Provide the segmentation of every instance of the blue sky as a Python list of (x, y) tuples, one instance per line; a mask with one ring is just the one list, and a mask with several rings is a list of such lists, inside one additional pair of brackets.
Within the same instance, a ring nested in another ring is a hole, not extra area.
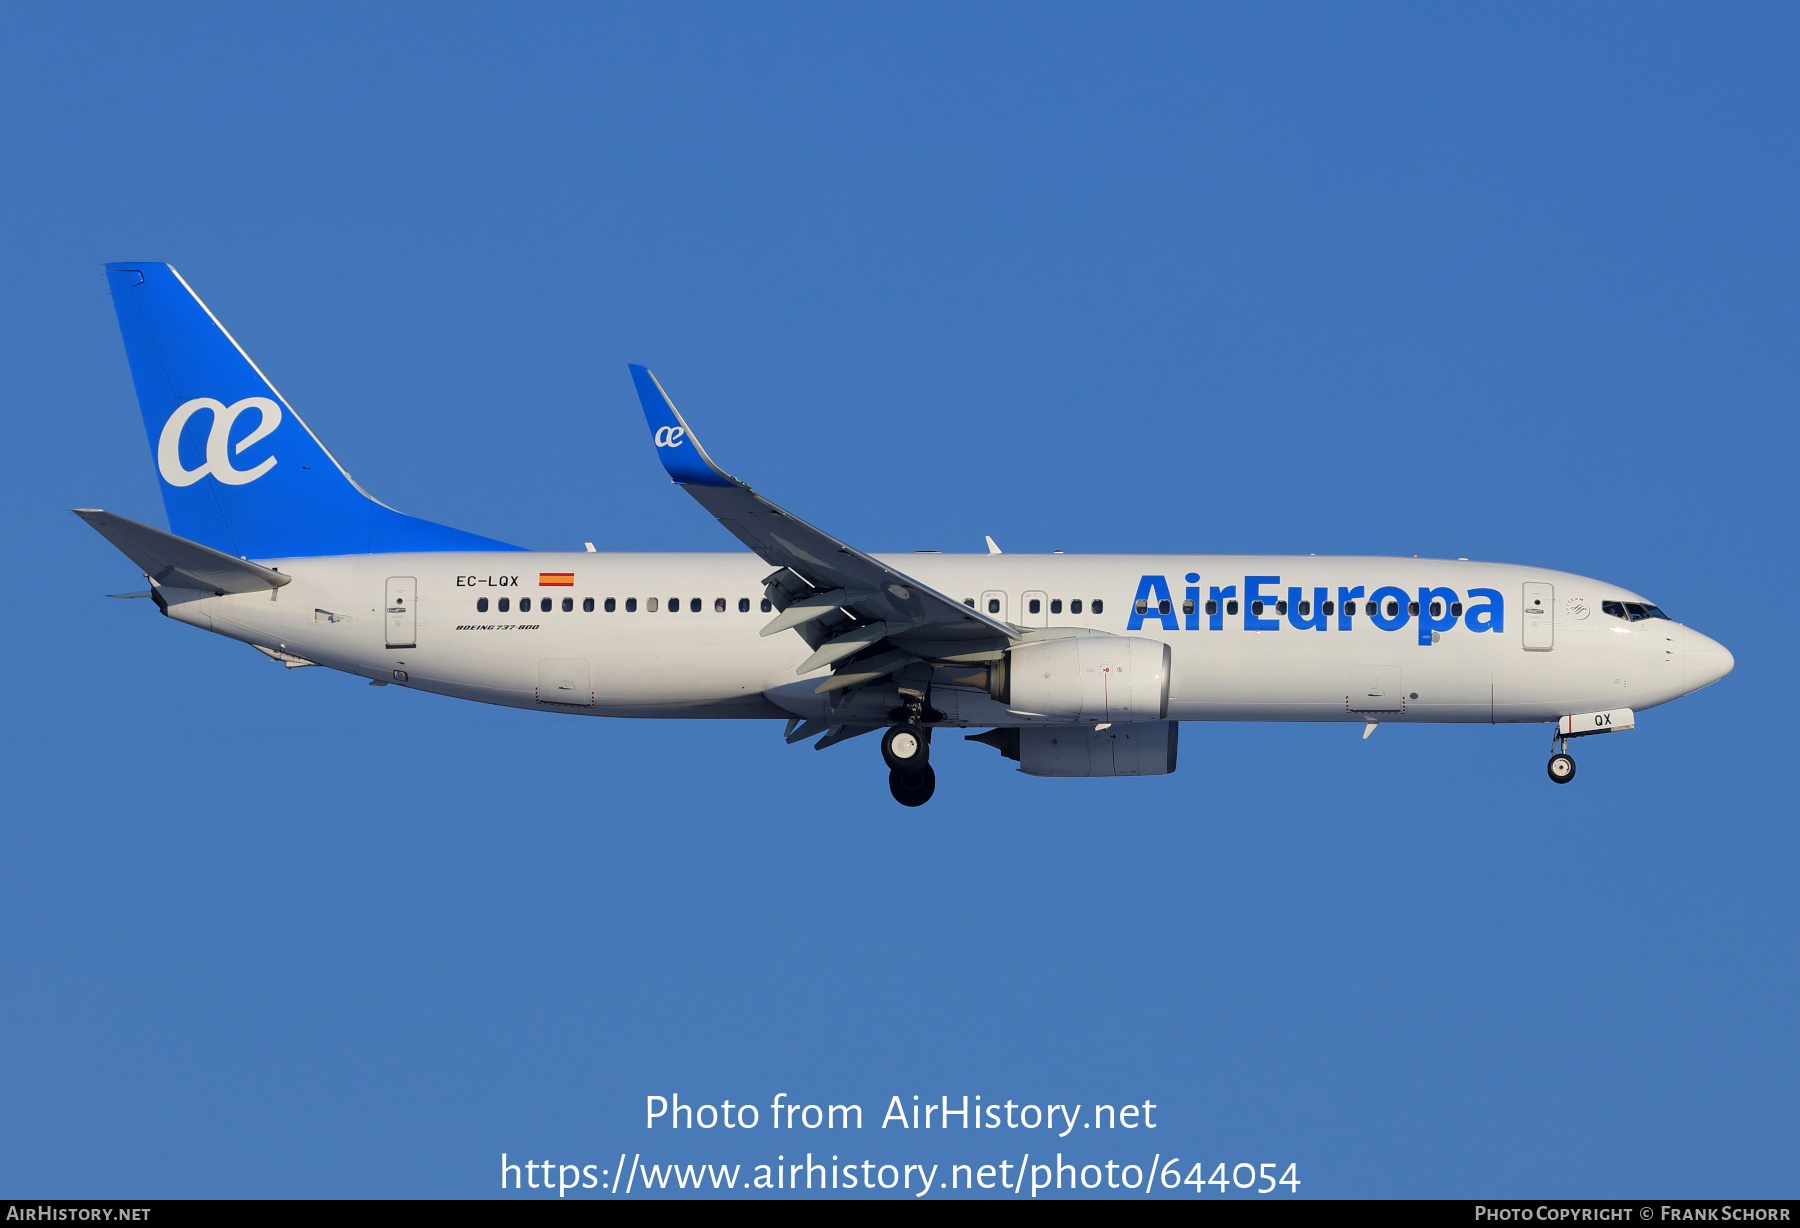
[[(1796, 931), (1791, 638), (1800, 18), (1783, 6), (835, 6), (222, 6), (18, 8), (0, 42), (0, 215), (8, 255), (0, 347), (10, 574), (0, 949), (0, 1184), (8, 1195), (490, 1195), (501, 1153), (562, 1162), (772, 1160), (783, 1140), (645, 1133), (643, 1099), (888, 1103), (890, 1095), (1059, 1103), (1155, 1101), (1159, 1131), (1122, 1142), (863, 1133), (798, 1143), (853, 1158), (989, 1163), (1041, 1148), (1093, 1160), (1295, 1161), (1305, 1195), (1792, 1195), (1796, 1184)], [(984, 746), (940, 745), (938, 797), (918, 812), (892, 805), (872, 738), (817, 754), (760, 723), (609, 723), (482, 708), (271, 662), (101, 594), (139, 587), (135, 571), (66, 510), (91, 505), (160, 524), (161, 505), (99, 265), (134, 258), (174, 262), (365, 487), (400, 510), (539, 549), (720, 550), (731, 540), (660, 474), (624, 364), (651, 364), (729, 470), (864, 549), (1008, 550), (1379, 553), (1524, 561), (1626, 584), (1731, 647), (1733, 676), (1581, 751), (1576, 783), (1549, 784), (1542, 728), (1186, 726), (1176, 775), (1123, 782), (1030, 780)]]

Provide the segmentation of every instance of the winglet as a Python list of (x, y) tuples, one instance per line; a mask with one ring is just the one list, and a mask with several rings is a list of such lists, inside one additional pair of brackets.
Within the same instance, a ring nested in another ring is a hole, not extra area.
[(629, 367), (640, 398), (659, 458), (673, 481), (680, 484), (727, 487), (744, 485), (714, 464), (654, 376), (645, 366), (630, 363)]

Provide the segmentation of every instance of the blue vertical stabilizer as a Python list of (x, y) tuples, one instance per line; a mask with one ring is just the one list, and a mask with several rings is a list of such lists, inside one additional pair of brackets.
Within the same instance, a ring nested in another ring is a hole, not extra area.
[(514, 546), (398, 513), (362, 491), (170, 265), (146, 262), (107, 264), (106, 271), (173, 534), (239, 557), (266, 558), (419, 551), (518, 550)]

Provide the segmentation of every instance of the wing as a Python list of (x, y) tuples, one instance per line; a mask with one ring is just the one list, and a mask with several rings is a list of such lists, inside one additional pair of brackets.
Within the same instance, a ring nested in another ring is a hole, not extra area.
[(814, 651), (795, 671), (803, 674), (827, 664), (838, 669), (818, 690), (839, 689), (884, 677), (920, 660), (994, 660), (1017, 639), (1018, 629), (958, 602), (781, 509), (720, 468), (707, 453), (652, 373), (645, 366), (630, 367), (658, 455), (673, 481), (682, 486), (729, 531), (777, 571), (765, 580), (765, 594), (779, 612), (763, 633), (797, 630)]

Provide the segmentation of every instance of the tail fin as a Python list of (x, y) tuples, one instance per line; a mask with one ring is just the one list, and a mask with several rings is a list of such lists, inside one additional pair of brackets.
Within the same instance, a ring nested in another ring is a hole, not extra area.
[(513, 550), (517, 547), (401, 514), (372, 498), (359, 488), (170, 264), (143, 262), (107, 264), (106, 271), (173, 534), (237, 557), (266, 558), (414, 551)]

